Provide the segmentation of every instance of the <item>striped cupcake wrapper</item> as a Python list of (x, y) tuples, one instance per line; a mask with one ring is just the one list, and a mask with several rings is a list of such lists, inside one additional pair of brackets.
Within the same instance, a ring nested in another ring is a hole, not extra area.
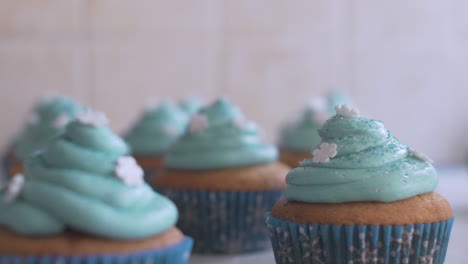
[(264, 224), (264, 216), (266, 212), (270, 210), (275, 203), (283, 194), (283, 190), (265, 191), (216, 191), (184, 190), (156, 187), (155, 190), (169, 198), (178, 206), (180, 216), (177, 226), (186, 234), (195, 238), (194, 252), (199, 253), (229, 254), (253, 252), (266, 249), (271, 247), (268, 236), (267, 230)]
[(72, 256), (52, 255), (47, 255), (29, 256), (0, 254), (0, 264), (184, 264), (188, 263), (193, 243), (193, 240), (189, 237), (185, 237), (183, 241), (175, 245), (170, 247), (153, 250), (144, 251), (132, 253), (120, 254), (76, 255)]
[(266, 223), (273, 248), (276, 262), (278, 264), (294, 263), (299, 264), (396, 264), (443, 264), (445, 258), (450, 234), (454, 219), (452, 218), (446, 221), (425, 224), (381, 226), (377, 225), (335, 225), (305, 224), (297, 223), (274, 217), (269, 212), (266, 216)]

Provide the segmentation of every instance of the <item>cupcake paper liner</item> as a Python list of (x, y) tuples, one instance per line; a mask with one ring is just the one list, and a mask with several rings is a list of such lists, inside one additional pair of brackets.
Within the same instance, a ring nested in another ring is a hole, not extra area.
[(267, 212), (266, 221), (277, 264), (295, 263), (300, 264), (385, 264), (440, 264), (444, 263), (448, 243), (453, 222), (453, 218), (446, 221), (424, 224), (383, 226), (377, 225), (333, 225), (305, 224), (297, 223), (275, 217)]
[(180, 216), (177, 226), (186, 234), (193, 237), (195, 241), (194, 252), (199, 253), (231, 254), (238, 253), (254, 252), (272, 247), (268, 237), (267, 229), (264, 224), (264, 218), (265, 214), (283, 194), (283, 190), (265, 191), (214, 191), (192, 190), (182, 190), (167, 188), (156, 187), (155, 190), (169, 198), (178, 206)]
[(189, 237), (185, 237), (183, 241), (173, 246), (154, 250), (150, 250), (132, 253), (116, 254), (78, 255), (71, 256), (59, 255), (39, 255), (35, 256), (13, 255), (0, 254), (0, 264), (187, 264), (193, 244), (193, 240)]

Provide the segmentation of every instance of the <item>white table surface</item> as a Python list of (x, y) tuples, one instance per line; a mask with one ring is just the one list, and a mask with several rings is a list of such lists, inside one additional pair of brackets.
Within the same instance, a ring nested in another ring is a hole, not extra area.
[[(461, 167), (442, 168), (438, 168), (440, 182), (437, 191), (449, 200), (454, 210), (455, 220), (445, 264), (468, 264), (468, 205), (468, 167)], [(220, 256), (193, 255), (190, 260), (190, 264), (216, 264), (220, 263), (227, 264), (264, 264), (275, 263), (272, 251), (268, 250), (263, 252), (251, 254)]]

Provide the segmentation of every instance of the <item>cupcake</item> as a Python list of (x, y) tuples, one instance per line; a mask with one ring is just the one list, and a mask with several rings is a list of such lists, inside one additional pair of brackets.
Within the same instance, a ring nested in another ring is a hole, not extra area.
[(52, 139), (62, 134), (67, 123), (75, 118), (78, 113), (82, 111), (82, 107), (70, 98), (62, 95), (57, 97), (45, 97), (35, 106), (26, 123), (21, 133), (15, 138), (13, 143), (6, 152), (4, 159), (4, 166), (9, 176), (23, 171), (22, 163), (28, 155), (42, 148)]
[(140, 166), (145, 170), (145, 175), (152, 175), (157, 171), (162, 168), (162, 159), (163, 155), (169, 148), (184, 132), (188, 122), (188, 115), (177, 106), (168, 102), (162, 104), (147, 108), (140, 118), (124, 137), (131, 149), (132, 154), (135, 158)]
[(371, 263), (414, 264), (432, 263), (443, 264), (453, 221), (452, 210), (448, 202), (434, 191), (438, 182), (437, 174), (428, 157), (406, 146), (390, 134), (381, 121), (367, 119), (359, 116), (358, 111), (348, 106), (336, 106), (337, 115), (328, 120), (319, 131), (321, 143), (312, 153), (312, 158), (301, 162), (300, 166), (291, 170), (286, 177), (287, 187), (284, 198), (277, 202), (267, 217), (266, 221), (275, 254), (276, 263), (315, 263), (342, 264)]
[(268, 235), (264, 226), (264, 214), (281, 196), (286, 186), (284, 180), (289, 167), (277, 161), (278, 153), (276, 148), (262, 141), (259, 129), (256, 124), (246, 119), (240, 110), (222, 98), (212, 104), (201, 109), (197, 114), (193, 115), (186, 133), (171, 147), (164, 160), (165, 170), (151, 180), (157, 191), (168, 196), (179, 208), (180, 215), (178, 226), (183, 232), (195, 238), (194, 251), (200, 253), (239, 253), (260, 250), (269, 247)]
[(65, 133), (51, 142), (43, 149), (28, 157), (25, 163), (25, 175), (18, 174), (13, 177), (8, 185), (0, 194), (0, 262), (5, 263), (61, 263), (65, 264), (72, 263), (186, 263), (191, 249), (192, 240), (181, 233), (174, 225), (178, 216), (177, 208), (170, 200), (156, 193), (143, 181), (143, 171), (128, 154), (129, 149), (122, 139), (115, 135), (105, 126), (106, 118), (102, 113), (88, 112), (79, 115), (76, 120), (67, 125)]
[(348, 101), (346, 97), (340, 93), (333, 92), (324, 97), (318, 97), (301, 111), (299, 118), (296, 121), (285, 124), (280, 131), (279, 148), (280, 146), (280, 160), (292, 167), (298, 166), (300, 161), (302, 161), (310, 156), (309, 151), (320, 142), (320, 137), (318, 133), (318, 130), (328, 118), (335, 114), (334, 107), (339, 104)]

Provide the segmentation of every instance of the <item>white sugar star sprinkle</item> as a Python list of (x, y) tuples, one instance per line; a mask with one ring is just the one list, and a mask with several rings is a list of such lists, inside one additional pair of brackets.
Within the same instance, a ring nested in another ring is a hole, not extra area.
[(174, 126), (166, 125), (168, 126), (164, 126), (163, 130), (164, 134), (169, 135), (176, 135), (178, 131), (177, 130)]
[(422, 153), (410, 148), (409, 151), (412, 155), (421, 160), (424, 161), (431, 163), (434, 163), (434, 161), (426, 155)]
[(209, 125), (208, 119), (207, 119), (206, 115), (202, 114), (196, 114), (192, 116), (192, 117), (189, 124), (189, 132), (193, 134), (198, 134), (204, 131)]
[(77, 116), (77, 118), (78, 122), (85, 125), (92, 126), (104, 126), (108, 125), (109, 122), (105, 114), (101, 112), (89, 111), (81, 113)]
[(315, 163), (325, 163), (329, 161), (329, 160), (337, 155), (337, 145), (334, 143), (321, 143), (319, 147), (313, 150), (312, 155), (312, 161)]
[(40, 116), (36, 113), (32, 113), (28, 118), (27, 122), (32, 125), (38, 124), (40, 121)]
[(248, 121), (245, 117), (238, 117), (232, 120), (233, 125), (241, 129), (243, 129), (247, 127), (249, 123), (249, 119)]
[(70, 121), (70, 118), (65, 114), (63, 113), (58, 116), (58, 117), (53, 120), (52, 125), (55, 128), (62, 128), (67, 125)]
[(341, 116), (350, 118), (359, 117), (359, 110), (347, 105), (337, 105), (336, 107), (335, 105), (335, 110), (338, 115), (342, 115)]
[(22, 174), (16, 174), (11, 180), (8, 185), (5, 193), (3, 201), (5, 204), (9, 204), (13, 202), (18, 196), (23, 188), (25, 180), (24, 175)]
[(129, 186), (137, 186), (143, 184), (144, 180), (143, 178), (144, 174), (143, 170), (137, 163), (135, 159), (131, 156), (122, 156), (117, 160), (117, 164), (115, 170), (116, 176), (124, 183)]

